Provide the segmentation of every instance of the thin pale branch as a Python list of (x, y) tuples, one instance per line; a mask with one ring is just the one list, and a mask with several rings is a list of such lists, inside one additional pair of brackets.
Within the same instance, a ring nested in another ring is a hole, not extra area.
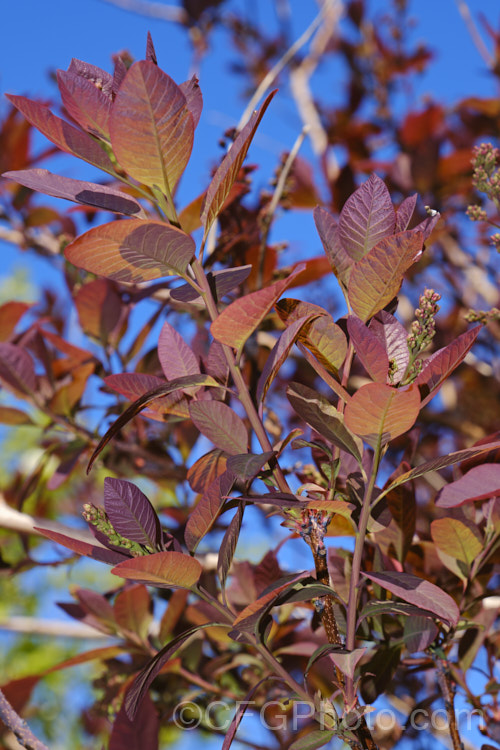
[(120, 8), (124, 10), (148, 17), (157, 19), (163, 21), (185, 24), (188, 19), (187, 13), (183, 8), (171, 5), (166, 5), (162, 3), (152, 2), (149, 0), (102, 0), (102, 1)]
[(474, 21), (467, 3), (465, 0), (455, 0), (456, 5), (459, 12), (463, 19), (472, 40), (482, 58), (489, 69), (493, 69), (495, 65), (494, 57), (491, 55), (484, 42)]
[(15, 634), (24, 633), (39, 635), (47, 635), (52, 637), (61, 638), (100, 639), (108, 639), (109, 636), (100, 632), (84, 623), (70, 622), (46, 619), (35, 617), (13, 616), (5, 619), (0, 619), (0, 630), (17, 633)]

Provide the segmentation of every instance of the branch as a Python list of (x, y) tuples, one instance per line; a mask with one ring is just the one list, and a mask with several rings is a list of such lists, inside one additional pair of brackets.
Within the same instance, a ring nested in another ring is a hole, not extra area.
[(23, 633), (54, 636), (58, 638), (106, 639), (109, 639), (108, 635), (98, 631), (84, 623), (68, 622), (57, 620), (52, 620), (34, 617), (14, 616), (4, 619), (0, 619), (0, 630), (18, 633)]
[(481, 56), (488, 67), (491, 71), (495, 66), (495, 61), (486, 46), (478, 30), (466, 1), (464, 0), (455, 0), (458, 10), (463, 19), (472, 40)]
[(27, 748), (27, 750), (50, 750), (46, 745), (36, 738), (26, 723), (14, 710), (9, 702), (0, 688), (0, 718), (3, 722), (13, 733), (22, 747)]
[(178, 23), (183, 25), (187, 23), (188, 17), (186, 11), (182, 8), (170, 5), (165, 5), (161, 3), (150, 2), (149, 0), (102, 0), (102, 1), (128, 11), (144, 16), (158, 19), (164, 21)]

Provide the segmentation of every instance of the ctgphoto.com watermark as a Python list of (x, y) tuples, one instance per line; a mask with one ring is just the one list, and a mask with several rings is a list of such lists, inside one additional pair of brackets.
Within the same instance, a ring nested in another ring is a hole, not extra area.
[[(269, 701), (258, 707), (255, 701), (242, 701), (230, 704), (218, 699), (204, 705), (200, 705), (191, 701), (182, 701), (174, 708), (173, 721), (177, 727), (184, 730), (192, 730), (199, 728), (217, 731), (227, 731), (236, 712), (243, 712), (245, 717), (251, 717), (267, 729), (297, 731), (302, 727), (305, 721), (314, 717), (318, 723), (320, 729), (332, 729), (331, 704), (316, 707), (310, 702), (296, 701), (286, 709), (281, 701)], [(447, 712), (443, 707), (432, 710), (420, 708), (413, 709), (407, 718), (399, 719), (397, 713), (389, 708), (375, 708), (368, 706), (365, 713), (359, 713), (358, 720), (352, 712), (349, 716), (349, 729), (354, 730), (360, 727), (364, 717), (369, 729), (377, 728), (388, 732), (392, 729), (403, 725), (418, 731), (436, 730), (443, 731), (449, 728)], [(477, 708), (472, 710), (461, 709), (454, 711), (459, 726), (467, 731), (477, 726), (482, 714)]]

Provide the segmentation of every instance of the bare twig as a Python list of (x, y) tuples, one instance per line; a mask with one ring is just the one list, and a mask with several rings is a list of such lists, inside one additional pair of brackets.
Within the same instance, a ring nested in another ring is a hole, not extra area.
[(46, 745), (36, 738), (24, 720), (17, 714), (0, 688), (0, 719), (14, 734), (21, 746), (29, 750), (50, 750)]
[(187, 13), (183, 8), (171, 5), (166, 5), (162, 3), (152, 2), (149, 0), (101, 0), (118, 8), (144, 16), (157, 19), (163, 21), (185, 24), (188, 19)]
[(0, 630), (17, 633), (25, 633), (39, 635), (47, 635), (59, 638), (104, 639), (108, 639), (109, 636), (83, 623), (44, 619), (36, 617), (14, 616), (3, 619), (0, 619)]
[(472, 40), (488, 68), (493, 69), (495, 65), (495, 60), (487, 48), (481, 36), (469, 9), (467, 2), (464, 0), (455, 0), (458, 10), (463, 19)]

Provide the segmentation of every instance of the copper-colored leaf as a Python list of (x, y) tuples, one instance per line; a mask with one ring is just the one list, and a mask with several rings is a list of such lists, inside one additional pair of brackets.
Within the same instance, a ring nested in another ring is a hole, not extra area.
[(183, 553), (172, 551), (165, 551), (141, 557), (132, 558), (118, 564), (110, 571), (114, 574), (123, 578), (162, 588), (172, 588), (176, 587), (190, 589), (197, 583), (202, 571), (202, 566), (197, 560)]
[(108, 337), (119, 321), (121, 314), (121, 300), (112, 283), (104, 279), (97, 279), (82, 286), (74, 296), (74, 300), (82, 329), (87, 333), (102, 341), (107, 341)]
[(110, 133), (113, 150), (121, 166), (136, 180), (151, 187), (157, 186), (166, 195), (172, 194), (188, 162), (192, 150), (194, 131), (193, 117), (187, 105), (186, 98), (179, 86), (153, 62), (144, 60), (135, 63), (130, 67), (116, 95), (109, 122)]
[(179, 229), (157, 221), (143, 221), (136, 218), (102, 225), (85, 232), (66, 247), (65, 254), (68, 261), (79, 267), (96, 274), (121, 282), (138, 283), (171, 275), (184, 275), (195, 250), (194, 240)]
[(399, 390), (380, 383), (371, 383), (361, 387), (353, 396), (346, 406), (345, 413), (345, 424), (352, 431), (373, 447), (384, 444), (408, 431), (416, 421), (420, 407), (420, 396), (417, 388), (413, 386), (405, 390)]

